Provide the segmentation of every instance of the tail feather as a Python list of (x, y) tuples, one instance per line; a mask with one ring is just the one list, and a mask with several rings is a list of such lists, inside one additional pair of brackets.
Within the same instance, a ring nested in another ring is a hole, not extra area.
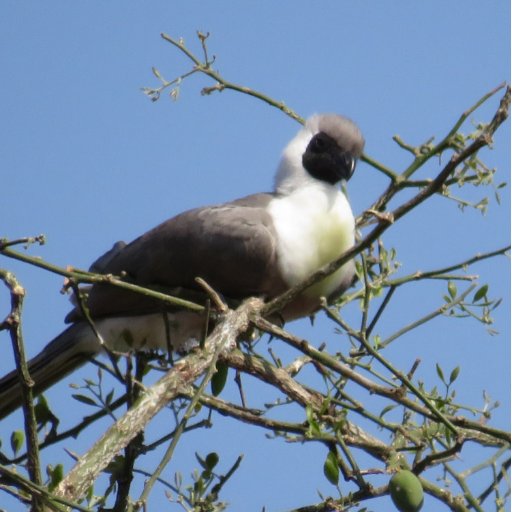
[[(119, 317), (99, 319), (95, 322), (96, 335), (89, 324), (82, 322), (74, 323), (48, 344), (41, 353), (28, 362), (29, 372), (35, 383), (34, 394), (39, 394), (102, 351), (102, 345), (96, 336), (100, 336), (111, 349), (125, 351), (136, 349), (166, 349), (170, 344), (182, 351), (194, 346), (201, 337), (204, 326), (204, 318), (195, 312), (184, 312), (168, 313), (166, 317), (159, 313), (128, 317)], [(22, 404), (18, 373), (14, 371), (0, 379), (0, 419), (8, 415)]]
[[(98, 353), (100, 347), (96, 340), (91, 344), (91, 334), (89, 325), (79, 323), (69, 327), (55, 338), (36, 356), (28, 362), (29, 373), (35, 384), (33, 390), (35, 395), (38, 395), (89, 360)], [(22, 405), (22, 397), (18, 371), (14, 370), (0, 379), (0, 419), (6, 417)]]

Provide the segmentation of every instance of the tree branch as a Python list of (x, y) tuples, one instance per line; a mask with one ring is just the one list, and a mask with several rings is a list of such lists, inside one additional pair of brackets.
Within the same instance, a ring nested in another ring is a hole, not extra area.
[[(0, 269), (0, 278), (9, 289), (11, 298), (11, 310), (8, 316), (0, 325), (0, 330), (7, 329), (10, 333), (20, 384), (24, 417), (25, 433), (27, 441), (28, 469), (30, 479), (37, 487), (42, 485), (35, 411), (34, 407), (32, 390), (34, 383), (30, 376), (25, 355), (21, 324), (22, 307), (25, 291), (12, 273)], [(32, 494), (32, 505), (35, 510), (39, 510), (41, 504), (40, 497), (36, 494)]]
[(250, 317), (261, 308), (261, 301), (250, 298), (235, 311), (229, 310), (206, 341), (204, 349), (196, 353), (192, 353), (184, 357), (163, 377), (154, 385), (146, 390), (132, 408), (110, 428), (80, 460), (59, 485), (56, 494), (69, 500), (79, 499), (92, 484), (99, 473), (105, 468), (118, 452), (126, 446), (167, 403), (178, 395), (183, 387), (192, 383), (209, 368), (216, 357), (221, 353), (232, 348), (239, 334), (247, 330)]

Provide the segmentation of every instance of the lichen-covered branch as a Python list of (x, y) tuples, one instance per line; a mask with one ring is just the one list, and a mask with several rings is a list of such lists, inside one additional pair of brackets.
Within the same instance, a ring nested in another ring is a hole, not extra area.
[(174, 367), (154, 385), (147, 389), (131, 409), (110, 428), (81, 459), (60, 484), (56, 494), (67, 499), (77, 499), (81, 497), (103, 469), (107, 466), (117, 453), (127, 445), (168, 402), (180, 394), (181, 389), (189, 385), (210, 368), (220, 353), (230, 349), (236, 341), (238, 335), (248, 329), (249, 317), (254, 314), (254, 310), (261, 307), (260, 301), (248, 300), (235, 311), (230, 310), (208, 338), (203, 349), (196, 353), (189, 354), (176, 363)]

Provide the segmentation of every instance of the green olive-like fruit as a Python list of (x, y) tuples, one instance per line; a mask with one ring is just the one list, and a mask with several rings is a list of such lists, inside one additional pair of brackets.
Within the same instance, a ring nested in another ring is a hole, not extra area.
[(228, 372), (229, 367), (226, 364), (218, 362), (216, 366), (216, 373), (212, 376), (211, 381), (211, 388), (213, 396), (218, 396), (222, 391), (225, 385), (227, 380)]
[(424, 497), (423, 489), (421, 483), (413, 472), (406, 470), (401, 470), (394, 474), (389, 483), (389, 490), (394, 504), (400, 512), (417, 512), (422, 508)]

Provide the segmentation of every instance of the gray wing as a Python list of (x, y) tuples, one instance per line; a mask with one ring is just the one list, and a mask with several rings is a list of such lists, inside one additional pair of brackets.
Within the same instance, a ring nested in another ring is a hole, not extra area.
[[(126, 246), (118, 245), (95, 262), (95, 266), (101, 268), (102, 272), (125, 276), (127, 281), (143, 286), (158, 289), (199, 289), (194, 278), (201, 277), (217, 291), (227, 297), (237, 299), (255, 295), (267, 297), (276, 295), (284, 290), (285, 286), (278, 274), (274, 227), (270, 216), (265, 208), (273, 196), (269, 194), (257, 194), (223, 205), (194, 209), (181, 214), (157, 226)], [(163, 305), (153, 300), (108, 284), (100, 284), (91, 287), (87, 304), (92, 318), (146, 313), (161, 310)], [(68, 316), (68, 320), (76, 320), (79, 315), (76, 310)]]

